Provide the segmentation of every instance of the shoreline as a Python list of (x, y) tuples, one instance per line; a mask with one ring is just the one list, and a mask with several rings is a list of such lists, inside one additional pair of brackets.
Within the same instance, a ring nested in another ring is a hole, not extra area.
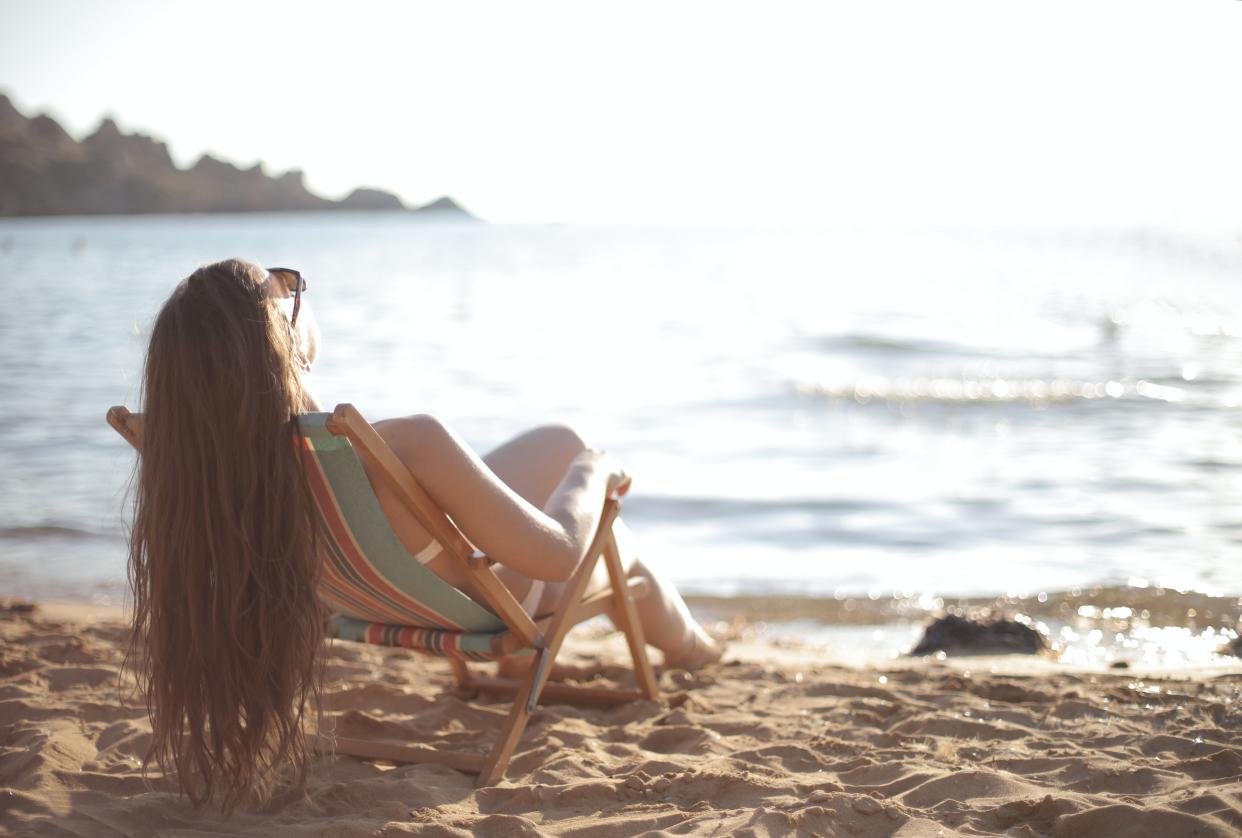
[(1112, 585), (1098, 584), (1062, 590), (1010, 593), (953, 595), (922, 592), (909, 593), (835, 594), (816, 596), (782, 593), (726, 595), (703, 592), (685, 593), (685, 599), (691, 606), (722, 612), (756, 622), (778, 619), (810, 619), (825, 623), (866, 625), (923, 618), (938, 611), (964, 614), (985, 611), (1025, 615), (1034, 620), (1062, 620), (1078, 616), (1114, 619), (1141, 619), (1155, 625), (1234, 628), (1242, 624), (1242, 595), (1217, 594), (1152, 585)]
[[(690, 594), (685, 598), (695, 616), (747, 660), (762, 660), (777, 653), (792, 666), (802, 661), (856, 667), (879, 667), (918, 662), (926, 658), (909, 656), (926, 626), (937, 615), (956, 614), (985, 620), (992, 617), (1014, 618), (1039, 630), (1049, 648), (1038, 654), (940, 654), (929, 656), (949, 665), (987, 666), (1007, 672), (1044, 671), (1098, 672), (1123, 670), (1150, 675), (1242, 671), (1242, 658), (1226, 649), (1238, 639), (1236, 618), (1227, 609), (1242, 607), (1240, 598), (1149, 588), (1097, 588), (1027, 596), (942, 598), (925, 595), (881, 597), (729, 596)], [(124, 622), (126, 607), (109, 601), (49, 598), (9, 601), (35, 603), (41, 616), (73, 623), (101, 621)], [(1189, 608), (1211, 622), (1201, 626), (1183, 618)], [(1182, 625), (1169, 622), (1183, 616)], [(597, 628), (608, 624), (600, 617)]]
[[(1037, 620), (1065, 620), (1077, 617), (1118, 621), (1141, 620), (1152, 625), (1235, 630), (1242, 626), (1242, 594), (1221, 594), (1149, 584), (1095, 584), (1067, 589), (1012, 593), (981, 593), (961, 594), (921, 592), (840, 592), (809, 595), (776, 590), (752, 594), (720, 593), (684, 584), (679, 585), (690, 607), (721, 619), (756, 623), (804, 620), (836, 625), (871, 625), (922, 620), (938, 612), (965, 614), (991, 613), (1018, 614)], [(20, 592), (0, 599), (18, 599), (58, 606), (90, 605), (102, 608), (121, 608), (126, 591), (121, 580), (81, 588), (80, 592), (72, 588), (35, 582), (21, 575), (7, 579)]]
[[(1099, 587), (1006, 596), (938, 597), (929, 594), (849, 597), (687, 595), (687, 603), (700, 618), (733, 636), (758, 636), (781, 645), (797, 644), (816, 649), (825, 659), (848, 665), (878, 665), (904, 658), (917, 645), (925, 627), (936, 618), (951, 615), (985, 622), (1004, 618), (1030, 627), (1043, 637), (1046, 649), (1040, 656), (1060, 666), (1089, 671), (1120, 669), (1149, 672), (1228, 671), (1241, 666), (1239, 633), (1242, 598), (1147, 586)], [(1018, 655), (1003, 655), (1001, 659), (1022, 658)]]
[[(860, 669), (878, 669), (916, 667), (931, 662), (950, 668), (1019, 674), (1036, 674), (1060, 671), (1084, 674), (1108, 671), (1109, 666), (1060, 659), (1053, 654), (982, 654), (913, 656), (876, 654), (859, 655), (825, 641), (801, 640), (768, 632), (765, 622), (757, 621), (752, 623), (732, 624), (725, 631), (728, 655), (740, 661), (778, 663), (793, 667), (827, 664)], [(34, 609), (31, 615), (38, 619), (80, 626), (108, 623), (124, 625), (128, 618), (128, 610), (118, 605), (56, 600), (30, 602)], [(1223, 657), (1210, 665), (1189, 663), (1178, 666), (1154, 667), (1128, 667), (1126, 671), (1151, 677), (1242, 673), (1242, 659)], [(585, 625), (570, 638), (579, 644), (600, 642), (610, 633), (607, 622), (601, 619)], [(700, 614), (701, 598), (687, 597), (693, 609)], [(620, 654), (622, 647), (617, 639), (615, 651)], [(25, 615), (9, 612), (7, 618)], [(0, 606), (0, 619), (4, 619), (4, 610)]]

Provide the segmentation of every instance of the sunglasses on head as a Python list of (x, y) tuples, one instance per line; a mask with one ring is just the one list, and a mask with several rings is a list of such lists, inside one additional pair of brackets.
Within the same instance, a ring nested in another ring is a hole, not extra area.
[(307, 282), (298, 270), (279, 267), (267, 268), (269, 274), (277, 281), (283, 283), (286, 289), (294, 294), (294, 300), (290, 325), (295, 327), (300, 307), (301, 293), (307, 289)]

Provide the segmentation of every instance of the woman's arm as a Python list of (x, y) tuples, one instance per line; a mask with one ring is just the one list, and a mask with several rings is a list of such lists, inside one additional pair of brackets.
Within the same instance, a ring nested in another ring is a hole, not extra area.
[(477, 547), (510, 568), (538, 580), (566, 581), (581, 561), (599, 525), (605, 496), (629, 480), (614, 458), (604, 452), (589, 449), (577, 455), (541, 511), (504, 484), (458, 436), (432, 416), (418, 415), (379, 423), (374, 426), (423, 487)]

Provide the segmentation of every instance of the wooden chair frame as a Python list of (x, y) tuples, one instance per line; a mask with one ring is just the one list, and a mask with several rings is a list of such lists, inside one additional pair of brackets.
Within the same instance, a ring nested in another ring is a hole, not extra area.
[[(360, 456), (364, 457), (450, 557), (462, 566), (495, 614), (509, 627), (500, 637), (496, 648), (505, 656), (526, 649), (534, 649), (527, 672), (519, 678), (487, 677), (472, 672), (464, 660), (449, 658), (456, 685), (462, 689), (514, 694), (513, 705), (501, 728), (497, 742), (487, 755), (436, 748), (316, 734), (317, 750), (400, 763), (438, 762), (478, 776), (477, 787), (495, 785), (502, 777), (539, 699), (608, 706), (642, 698), (659, 702), (658, 688), (634, 602), (648, 592), (645, 580), (629, 580), (625, 576), (612, 527), (620, 509), (619, 497), (606, 499), (600, 525), (585, 556), (551, 616), (533, 620), (491, 568), (495, 560), (475, 549), (372, 427), (351, 404), (339, 404), (326, 423), (329, 432), (348, 438)], [(634, 668), (637, 689), (607, 689), (547, 683), (552, 665), (571, 627), (606, 612), (626, 637)], [(143, 417), (118, 405), (108, 411), (107, 422), (137, 450), (142, 451)], [(610, 587), (587, 596), (586, 590), (601, 555), (607, 568)]]

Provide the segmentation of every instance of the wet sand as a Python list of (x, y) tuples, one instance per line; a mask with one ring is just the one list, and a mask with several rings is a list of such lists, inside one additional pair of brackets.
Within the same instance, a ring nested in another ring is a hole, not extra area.
[[(1242, 667), (1113, 673), (1068, 666), (1046, 658), (982, 658), (894, 661), (847, 668), (790, 644), (736, 643), (721, 664), (697, 673), (661, 671), (662, 704), (639, 702), (610, 710), (548, 705), (538, 710), (500, 787), (475, 790), (472, 777), (444, 767), (373, 764), (345, 757), (317, 757), (306, 794), (289, 797), (264, 812), (223, 817), (194, 809), (164, 788), (157, 772), (144, 781), (138, 767), (150, 734), (143, 707), (122, 697), (130, 682), (117, 679), (126, 631), (117, 609), (49, 606), (0, 617), (0, 832), (36, 836), (400, 835), (627, 835), (1040, 836), (1225, 836), (1242, 830)], [(507, 706), (453, 695), (444, 662), (375, 647), (335, 642), (329, 654), (325, 707), (341, 735), (379, 736), (481, 750), (489, 743)], [(624, 649), (618, 636), (589, 631), (570, 640), (576, 662), (603, 664), (599, 683), (620, 680)]]

